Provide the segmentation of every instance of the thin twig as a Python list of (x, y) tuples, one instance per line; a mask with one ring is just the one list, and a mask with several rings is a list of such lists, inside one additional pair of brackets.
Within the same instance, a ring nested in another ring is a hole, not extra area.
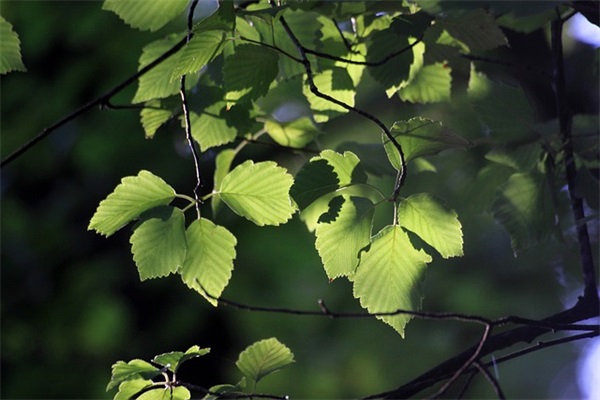
[(111, 98), (133, 83), (139, 78), (160, 64), (181, 49), (187, 42), (188, 38), (185, 37), (164, 53), (155, 60), (144, 67), (111, 89), (103, 95), (87, 103), (52, 125), (44, 129), (33, 138), (5, 158), (0, 163), (0, 167), (4, 167), (25, 153), (46, 137), (64, 125), (89, 111), (95, 107), (107, 104)]
[(493, 388), (498, 398), (502, 400), (506, 399), (505, 395), (504, 395), (502, 390), (497, 379), (492, 375), (489, 372), (479, 361), (475, 361), (473, 364), (484, 376)]
[[(196, 184), (193, 190), (197, 219), (201, 219), (200, 205), (202, 201), (199, 194), (200, 189), (202, 186), (202, 182), (200, 170), (200, 164), (199, 155), (196, 148), (192, 134), (190, 116), (186, 92), (186, 75), (182, 75), (180, 86), (180, 94), (182, 102), (182, 107), (184, 116), (184, 120), (186, 139), (194, 161), (196, 177)], [(186, 37), (188, 43), (191, 40), (193, 23), (193, 14), (199, 0), (194, 0), (191, 5), (188, 15), (187, 32)]]

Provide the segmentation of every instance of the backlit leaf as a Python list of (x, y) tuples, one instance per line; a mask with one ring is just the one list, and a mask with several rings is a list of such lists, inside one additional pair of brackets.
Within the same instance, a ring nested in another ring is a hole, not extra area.
[(265, 129), (270, 137), (279, 144), (285, 146), (297, 148), (302, 148), (315, 139), (320, 132), (310, 118), (307, 117), (303, 117), (286, 123), (281, 123), (269, 118), (265, 123)]
[(160, 374), (159, 369), (146, 361), (138, 359), (135, 359), (128, 362), (118, 361), (112, 365), (111, 379), (106, 388), (107, 391), (119, 385), (123, 382), (128, 380), (145, 378), (146, 379), (150, 379)]
[(270, 338), (256, 342), (245, 349), (239, 356), (236, 365), (245, 376), (247, 378), (252, 381), (257, 382), (266, 376), (294, 362), (294, 357), (290, 349), (274, 338)]
[(237, 167), (224, 177), (220, 188), (217, 193), (221, 198), (233, 211), (260, 226), (267, 225), (279, 225), (288, 221), (296, 210), (292, 203), (289, 192), (293, 182), (293, 177), (275, 163), (270, 161), (257, 163), (248, 160)]
[(114, 400), (129, 400), (133, 398), (144, 389), (152, 385), (153, 381), (149, 379), (136, 378), (128, 380), (122, 382), (119, 386), (118, 392), (114, 395)]
[[(314, 84), (320, 92), (333, 98), (349, 106), (354, 106), (354, 102), (355, 92), (352, 80), (348, 73), (345, 69), (335, 67), (324, 71), (320, 73), (315, 73), (313, 77)], [(308, 84), (304, 84), (303, 88), (303, 92), (307, 99), (314, 113), (313, 117), (316, 122), (321, 123), (325, 122), (332, 118), (348, 112), (346, 108), (312, 93)]]
[(334, 220), (325, 222), (319, 222), (316, 229), (316, 241), (315, 245), (323, 262), (328, 278), (332, 280), (338, 277), (351, 275), (355, 270), (358, 264), (360, 251), (370, 243), (372, 224), (374, 209), (373, 203), (367, 199), (356, 197), (342, 196), (334, 199), (343, 199), (343, 204)]
[(373, 66), (368, 66), (367, 70), (371, 76), (387, 90), (391, 90), (394, 92), (401, 87), (409, 78), (409, 72), (414, 59), (414, 49), (410, 49), (409, 37), (405, 35), (400, 35), (390, 29), (377, 32), (371, 35), (367, 50), (367, 61), (371, 63), (378, 63), (386, 59), (392, 54), (402, 52), (381, 65)]
[(428, 244), (437, 250), (443, 258), (455, 257), (463, 255), (463, 238), (461, 226), (455, 211), (447, 207), (439, 201), (427, 194), (418, 194), (409, 197), (400, 203), (399, 212), (399, 224), (417, 235)]
[(237, 132), (235, 127), (229, 125), (226, 119), (221, 114), (226, 112), (225, 107), (225, 102), (219, 101), (205, 108), (202, 113), (198, 115), (194, 112), (190, 112), (191, 132), (193, 137), (200, 146), (200, 150), (204, 152), (207, 149), (232, 142), (236, 138)]
[(145, 132), (145, 137), (149, 139), (153, 138), (158, 128), (171, 118), (172, 114), (171, 110), (155, 108), (161, 104), (157, 101), (155, 102), (151, 102), (140, 112), (141, 122)]
[(450, 100), (451, 82), (451, 69), (447, 66), (441, 63), (423, 66), (408, 85), (400, 89), (398, 93), (400, 98), (404, 101), (408, 101), (414, 103), (432, 103)]
[[(223, 179), (230, 171), (232, 163), (237, 153), (235, 149), (224, 149), (217, 154), (215, 162), (215, 166), (214, 179), (213, 177), (215, 192), (219, 188)], [(219, 196), (211, 196), (211, 208), (214, 215), (218, 215), (217, 214), (221, 207), (222, 202)]]
[(173, 188), (166, 183), (160, 178), (147, 171), (143, 170), (136, 176), (124, 177), (121, 182), (109, 196), (101, 202), (90, 222), (87, 230), (94, 230), (98, 233), (107, 236), (111, 235), (145, 211), (158, 206), (170, 203), (175, 198), (175, 192)]
[[(416, 250), (412, 245), (408, 236), (399, 225), (385, 227), (375, 236), (368, 251), (362, 255), (360, 264), (355, 274), (350, 277), (354, 284), (353, 292), (355, 297), (360, 299), (361, 306), (365, 308), (371, 313), (378, 313), (395, 312), (399, 310), (420, 310), (422, 301), (422, 295), (420, 291), (420, 286), (427, 263), (431, 262), (431, 257), (421, 250)], [(376, 317), (394, 328), (404, 338), (404, 328), (412, 316), (400, 313), (397, 315)]]
[(145, 392), (138, 396), (136, 400), (187, 400), (191, 398), (191, 393), (186, 387), (182, 386), (166, 387), (165, 389), (164, 387), (151, 390)]
[(176, 271), (181, 267), (186, 256), (185, 218), (182, 211), (176, 208), (168, 206), (160, 206), (145, 213), (140, 217), (140, 221), (134, 226), (134, 231), (130, 239), (132, 247), (133, 258), (138, 268), (141, 281), (151, 278), (166, 276)]
[(177, 64), (173, 70), (171, 79), (174, 80), (184, 75), (198, 71), (222, 52), (225, 39), (225, 32), (217, 30), (197, 32), (181, 51), (177, 60)]
[(181, 277), (187, 286), (197, 291), (213, 305), (217, 306), (217, 300), (230, 280), (234, 266), (233, 261), (236, 255), (235, 246), (238, 240), (226, 228), (219, 226), (206, 219), (202, 218), (193, 222), (186, 231), (188, 249), (185, 261), (180, 271)]
[(12, 25), (0, 16), (0, 74), (5, 74), (12, 71), (27, 71), (22, 61), (21, 55), (20, 42), (18, 35), (13, 29)]
[(183, 12), (190, 0), (155, 0), (149, 1), (127, 0), (105, 0), (102, 9), (111, 11), (118, 15), (124, 22), (133, 27), (142, 30), (156, 31)]
[(178, 351), (166, 353), (159, 355), (155, 356), (152, 361), (167, 368), (170, 371), (176, 373), (181, 364), (187, 360), (205, 355), (210, 352), (210, 348), (200, 348), (198, 345), (190, 347), (186, 352), (180, 352)]
[(277, 63), (279, 56), (276, 52), (263, 46), (246, 44), (236, 46), (234, 54), (226, 58), (223, 71), (225, 84), (225, 88), (228, 93), (227, 100), (232, 101), (241, 99), (248, 100), (253, 100), (267, 93), (271, 82), (276, 78), (278, 71)]

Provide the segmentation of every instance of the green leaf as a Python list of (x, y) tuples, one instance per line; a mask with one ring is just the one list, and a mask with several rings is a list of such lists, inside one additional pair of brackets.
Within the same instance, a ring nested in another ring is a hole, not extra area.
[(202, 67), (210, 62), (222, 52), (226, 37), (225, 32), (218, 30), (212, 30), (208, 31), (197, 32), (181, 51), (177, 64), (173, 70), (171, 80), (177, 79), (186, 74), (198, 72)]
[(318, 223), (316, 230), (316, 241), (315, 245), (322, 260), (327, 276), (331, 280), (341, 276), (347, 276), (353, 274), (359, 262), (359, 252), (369, 245), (370, 241), (374, 209), (373, 203), (367, 199), (357, 197), (343, 196), (334, 199), (343, 199), (343, 203), (336, 218), (332, 221)]
[[(355, 92), (352, 80), (348, 73), (345, 69), (336, 67), (313, 75), (313, 80), (315, 85), (321, 93), (329, 96), (349, 106), (354, 106), (355, 98)], [(303, 92), (310, 105), (311, 109), (314, 113), (313, 117), (316, 123), (321, 123), (326, 122), (331, 118), (347, 113), (347, 109), (326, 99), (319, 97), (311, 92), (309, 85), (306, 82), (303, 86)]]
[(122, 382), (119, 386), (118, 392), (114, 395), (114, 400), (129, 400), (135, 398), (135, 394), (136, 395), (143, 390), (153, 384), (153, 380), (139, 378), (133, 379)]
[(360, 183), (366, 183), (367, 179), (367, 175), (361, 165), (360, 160), (355, 154), (350, 151), (346, 151), (342, 154), (331, 150), (323, 150), (319, 156), (313, 157), (313, 160), (323, 159), (327, 161), (327, 163), (333, 167), (334, 171), (338, 177), (339, 185), (342, 186)]
[(255, 163), (249, 160), (237, 166), (237, 167), (224, 177), (221, 187), (217, 193), (221, 198), (233, 211), (260, 226), (267, 225), (279, 225), (288, 221), (295, 212), (295, 208), (290, 198), (289, 192), (293, 182), (293, 177), (287, 173), (285, 169), (278, 166), (275, 162), (270, 161)]
[(278, 72), (278, 68), (277, 64), (279, 56), (276, 52), (266, 47), (262, 46), (246, 44), (236, 46), (234, 54), (226, 58), (223, 71), (225, 84), (225, 88), (228, 93), (227, 98), (230, 101), (241, 100), (253, 100), (267, 93), (270, 85), (276, 77)]
[(27, 71), (22, 61), (19, 36), (13, 29), (12, 25), (0, 16), (0, 74), (5, 74), (12, 71)]
[(268, 119), (265, 123), (265, 129), (270, 137), (277, 143), (281, 145), (296, 148), (302, 148), (315, 139), (319, 135), (320, 131), (308, 117), (302, 117), (291, 122), (281, 123), (272, 119)]
[(210, 352), (210, 348), (201, 348), (196, 345), (190, 348), (185, 352), (170, 352), (155, 356), (152, 361), (167, 368), (169, 370), (174, 373), (176, 373), (178, 369), (185, 361), (208, 354)]
[(245, 376), (250, 380), (257, 382), (266, 376), (294, 362), (294, 358), (292, 353), (289, 348), (284, 345), (274, 338), (268, 338), (254, 343), (241, 352), (237, 361), (236, 365)]
[[(164, 60), (159, 64), (139, 78), (139, 85), (132, 101), (134, 103), (139, 103), (160, 98), (165, 98), (178, 93), (180, 90), (180, 84), (179, 80), (172, 80), (173, 71), (177, 68), (182, 50), (180, 50)], [(178, 43), (182, 39), (183, 35), (173, 34), (164, 39), (153, 42), (143, 48), (142, 54), (139, 60), (139, 70), (156, 60)], [(189, 89), (196, 85), (199, 75), (197, 73), (188, 76), (186, 80), (186, 89)]]
[(88, 230), (94, 229), (97, 233), (104, 235), (108, 237), (145, 211), (158, 206), (168, 204), (175, 198), (175, 192), (173, 188), (166, 183), (160, 178), (147, 171), (143, 170), (136, 176), (124, 177), (121, 182), (109, 196), (101, 202), (90, 222)]
[(517, 87), (491, 81), (482, 74), (472, 71), (469, 83), (468, 94), (474, 110), (482, 123), (490, 130), (493, 135), (506, 140), (517, 140), (525, 138), (530, 134), (534, 120), (534, 115), (529, 102), (523, 90)]
[[(217, 154), (215, 163), (216, 165), (214, 175), (214, 190), (216, 191), (221, 185), (222, 180), (229, 172), (231, 168), (232, 163), (237, 153), (237, 151), (233, 149), (224, 149)], [(211, 196), (211, 208), (214, 216), (216, 216), (222, 204), (221, 200), (219, 196)]]
[[(453, 148), (468, 148), (470, 143), (460, 136), (455, 134), (448, 128), (443, 126), (442, 123), (421, 117), (417, 117), (406, 121), (401, 121), (395, 122), (390, 131), (393, 136), (401, 146), (406, 163), (418, 157), (436, 154), (443, 150)], [(399, 171), (401, 167), (399, 154), (393, 143), (383, 134), (383, 141), (385, 150), (392, 165)]]
[(408, 85), (400, 89), (398, 93), (400, 98), (404, 101), (415, 103), (432, 103), (450, 100), (451, 84), (451, 69), (447, 65), (440, 63), (436, 63), (422, 67)]
[(485, 158), (498, 164), (507, 166), (519, 171), (525, 172), (536, 168), (538, 162), (540, 161), (541, 149), (538, 143), (528, 145), (524, 145), (514, 148), (495, 148), (486, 154)]
[(504, 227), (511, 237), (511, 244), (515, 254), (522, 250), (529, 248), (545, 240), (553, 229), (555, 212), (552, 203), (552, 199), (544, 175), (536, 172), (529, 173), (514, 173), (507, 182), (498, 189), (498, 197), (493, 205), (493, 214), (495, 219)]
[(112, 370), (111, 379), (107, 386), (106, 391), (108, 391), (126, 381), (131, 380), (144, 378), (145, 379), (151, 379), (160, 374), (160, 370), (151, 364), (143, 360), (135, 359), (128, 362), (118, 361), (112, 365)]
[(316, 200), (325, 195), (336, 190), (339, 186), (339, 180), (332, 166), (324, 159), (313, 159), (304, 165), (297, 174), (293, 185), (291, 188), (290, 193), (298, 206), (300, 210), (304, 210)]
[(148, 107), (143, 109), (140, 113), (141, 123), (144, 129), (145, 133), (145, 137), (149, 139), (153, 138), (157, 130), (161, 126), (170, 119), (173, 113), (169, 110), (163, 109), (157, 109), (161, 104), (157, 101), (153, 102), (149, 102)]
[(421, 239), (438, 251), (443, 258), (448, 258), (463, 255), (463, 238), (461, 226), (455, 211), (447, 207), (439, 201), (427, 194), (419, 194), (411, 196), (400, 203), (399, 212), (399, 225), (418, 235)]
[(182, 386), (174, 386), (176, 387), (159, 388), (147, 391), (140, 395), (136, 400), (187, 400), (191, 398), (191, 393), (186, 387)]
[(235, 247), (237, 240), (226, 228), (219, 226), (206, 219), (202, 218), (193, 222), (187, 229), (188, 252), (183, 266), (180, 271), (181, 276), (185, 284), (198, 292), (214, 306), (218, 304), (217, 300), (230, 280), (234, 266), (233, 261), (236, 255)]
[(439, 21), (439, 24), (452, 36), (466, 45), (471, 51), (490, 50), (508, 43), (504, 35), (494, 19), (494, 17), (481, 9), (475, 9), (467, 14), (457, 17), (450, 17)]
[[(387, 62), (377, 66), (368, 66), (367, 70), (371, 76), (387, 90), (396, 91), (409, 79), (409, 73), (413, 62), (415, 58), (414, 49), (409, 49), (389, 59)], [(399, 35), (391, 29), (376, 32), (370, 36), (367, 52), (367, 61), (371, 63), (379, 63), (391, 55), (410, 47), (409, 37), (404, 35)]]
[(377, 143), (369, 143), (365, 144), (353, 142), (343, 142), (338, 146), (337, 150), (342, 151), (344, 150), (349, 151), (357, 155), (365, 171), (376, 176), (394, 175), (396, 172), (388, 160), (384, 147)]
[(140, 220), (134, 227), (134, 231), (130, 239), (133, 257), (138, 269), (141, 281), (151, 278), (166, 276), (178, 270), (182, 265), (186, 256), (187, 247), (185, 233), (185, 220), (183, 212), (175, 207), (161, 206), (153, 209), (141, 215)]
[(142, 2), (135, 0), (105, 0), (102, 9), (114, 12), (127, 24), (137, 29), (155, 31), (161, 28), (184, 11), (190, 0), (154, 0), (146, 2)]
[[(416, 250), (412, 245), (408, 236), (399, 225), (386, 227), (375, 236), (368, 251), (362, 255), (360, 264), (355, 274), (350, 277), (354, 284), (353, 292), (355, 297), (360, 299), (361, 306), (365, 308), (371, 313), (395, 312), (399, 310), (417, 310), (421, 309), (422, 296), (420, 290), (420, 286), (427, 263), (431, 262), (431, 257), (421, 250)], [(392, 326), (404, 338), (404, 328), (412, 316), (404, 314), (389, 316), (378, 316), (377, 318)]]
[(236, 138), (237, 134), (235, 127), (229, 125), (226, 119), (222, 114), (226, 112), (225, 108), (226, 104), (224, 101), (219, 101), (203, 109), (205, 110), (199, 115), (194, 112), (190, 112), (191, 132), (193, 137), (200, 146), (201, 151), (203, 152), (210, 148), (223, 145), (231, 142)]

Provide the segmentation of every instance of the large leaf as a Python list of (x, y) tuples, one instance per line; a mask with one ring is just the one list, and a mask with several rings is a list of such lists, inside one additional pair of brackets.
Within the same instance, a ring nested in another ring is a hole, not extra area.
[(267, 225), (279, 225), (288, 221), (296, 210), (290, 198), (289, 192), (293, 182), (293, 177), (275, 163), (270, 161), (257, 163), (249, 160), (237, 166), (237, 167), (224, 177), (220, 188), (217, 193), (220, 197), (233, 211), (260, 226)]
[(210, 352), (210, 348), (201, 348), (196, 345), (191, 347), (185, 352), (180, 352), (178, 351), (166, 353), (159, 355), (155, 356), (152, 361), (156, 363), (165, 367), (172, 372), (176, 373), (178, 369), (182, 364), (190, 359), (206, 355)]
[(343, 196), (334, 199), (342, 199), (343, 203), (334, 220), (319, 222), (316, 229), (316, 241), (315, 245), (323, 262), (328, 278), (332, 280), (338, 277), (351, 275), (358, 265), (360, 251), (368, 245), (370, 241), (374, 208), (373, 203), (367, 199), (357, 197)]
[(470, 78), (468, 92), (469, 98), (479, 119), (491, 132), (495, 136), (504, 140), (517, 140), (522, 139), (530, 134), (534, 120), (534, 115), (528, 99), (522, 89), (502, 83), (495, 83), (482, 74), (473, 71)]
[(185, 219), (182, 211), (176, 208), (168, 206), (160, 206), (142, 214), (139, 221), (134, 227), (134, 231), (130, 239), (132, 247), (133, 258), (138, 268), (141, 281), (151, 278), (166, 276), (178, 270), (182, 265), (186, 256), (187, 246), (185, 232)]
[[(421, 117), (417, 117), (406, 121), (396, 121), (390, 131), (395, 139), (401, 146), (406, 163), (415, 158), (428, 155), (436, 154), (443, 150), (453, 148), (466, 148), (470, 146), (468, 141), (452, 132), (449, 128), (443, 126), (442, 123)], [(399, 153), (393, 142), (383, 135), (384, 148), (392, 165), (398, 170), (401, 168)]]
[(275, 51), (263, 46), (246, 44), (236, 46), (234, 54), (226, 58), (223, 71), (226, 91), (228, 92), (227, 99), (230, 101), (241, 100), (253, 100), (267, 93), (270, 85), (276, 77), (278, 72), (277, 60), (279, 56)]
[(463, 238), (461, 226), (455, 211), (447, 207), (439, 201), (427, 194), (418, 194), (409, 197), (400, 203), (399, 212), (399, 224), (403, 227), (411, 231), (416, 234), (428, 244), (437, 250), (443, 258), (455, 257), (463, 255)]
[(203, 152), (210, 148), (218, 146), (232, 142), (236, 138), (237, 132), (235, 127), (229, 125), (226, 119), (221, 114), (225, 112), (225, 102), (220, 101), (206, 107), (200, 115), (193, 112), (190, 113), (191, 131), (193, 137), (200, 146), (201, 151)]
[(102, 9), (111, 11), (118, 15), (124, 22), (133, 27), (142, 30), (156, 31), (183, 12), (190, 0), (156, 0), (148, 1), (126, 0), (105, 0)]
[(270, 338), (256, 342), (248, 347), (240, 354), (236, 364), (245, 377), (252, 381), (257, 382), (266, 376), (294, 362), (294, 357), (290, 349), (281, 343), (275, 338)]
[(281, 123), (272, 119), (268, 119), (265, 123), (265, 129), (270, 137), (276, 142), (281, 145), (296, 148), (302, 148), (315, 139), (319, 135), (320, 131), (308, 117), (301, 117), (301, 118), (285, 123)]
[(463, 43), (472, 51), (485, 50), (490, 50), (507, 44), (507, 40), (495, 21), (493, 16), (481, 9), (476, 9), (468, 13), (459, 17), (452, 17), (440, 20), (439, 23), (449, 34)]
[(398, 93), (400, 98), (404, 101), (415, 103), (432, 103), (450, 100), (451, 82), (452, 80), (450, 67), (441, 63), (436, 63), (431, 65), (427, 65), (418, 70), (415, 76), (408, 85), (400, 89)]
[(160, 370), (151, 364), (143, 360), (135, 359), (128, 362), (118, 361), (112, 365), (111, 379), (107, 386), (106, 391), (110, 390), (123, 382), (128, 380), (144, 378), (146, 379), (150, 379), (160, 374)]
[(193, 222), (186, 231), (188, 246), (187, 256), (180, 272), (183, 280), (187, 286), (197, 291), (213, 305), (217, 306), (217, 300), (230, 280), (233, 268), (233, 261), (236, 255), (235, 247), (237, 240), (226, 228), (219, 226), (206, 219), (202, 218)]
[(160, 178), (147, 171), (143, 170), (136, 176), (124, 177), (121, 182), (109, 196), (101, 202), (90, 222), (88, 230), (94, 229), (97, 233), (104, 235), (108, 237), (144, 212), (152, 208), (170, 203), (175, 198), (175, 192), (173, 188), (166, 183)]
[(368, 44), (367, 55), (367, 61), (371, 63), (378, 63), (384, 60), (392, 54), (397, 53), (405, 49), (407, 50), (397, 55), (380, 65), (367, 67), (369, 74), (387, 90), (394, 92), (401, 87), (409, 78), (409, 74), (414, 58), (414, 49), (408, 49), (410, 46), (409, 37), (404, 35), (399, 35), (389, 28), (388, 30), (376, 32), (371, 35), (371, 39)]
[(197, 32), (181, 51), (175, 67), (173, 70), (171, 80), (175, 79), (187, 74), (196, 72), (198, 71), (222, 52), (226, 37), (224, 31), (214, 30)]
[(20, 46), (20, 41), (17, 33), (13, 29), (12, 25), (0, 16), (0, 74), (5, 74), (12, 71), (27, 71), (22, 61)]
[(129, 400), (135, 398), (138, 393), (145, 389), (153, 384), (153, 381), (149, 379), (136, 378), (128, 380), (122, 382), (119, 386), (118, 392), (114, 396), (113, 400)]
[[(155, 99), (168, 97), (179, 92), (180, 88), (180, 81), (171, 79), (174, 70), (177, 68), (182, 50), (180, 50), (163, 61), (139, 78), (139, 85), (132, 101), (134, 103), (139, 103)], [(178, 42), (182, 39), (183, 35), (173, 34), (164, 39), (153, 42), (143, 48), (142, 54), (139, 60), (139, 70), (156, 60), (169, 50)], [(199, 75), (196, 73), (189, 76), (186, 82), (186, 88), (190, 89), (197, 83)]]
[[(361, 262), (355, 274), (350, 277), (354, 284), (353, 292), (355, 297), (360, 299), (360, 304), (371, 313), (391, 313), (401, 310), (417, 310), (421, 309), (422, 296), (420, 290), (420, 286), (427, 263), (431, 261), (431, 257), (421, 250), (416, 250), (412, 245), (408, 236), (399, 225), (386, 227), (375, 236), (369, 249), (361, 258)], [(411, 315), (400, 314), (391, 316), (378, 316), (377, 318), (392, 326), (403, 338), (405, 326), (411, 318)]]
[[(313, 75), (313, 81), (319, 92), (333, 98), (338, 101), (350, 106), (354, 106), (355, 91), (351, 77), (345, 69), (336, 67)], [(326, 122), (331, 118), (347, 113), (347, 109), (329, 100), (318, 96), (311, 91), (307, 82), (303, 87), (303, 92), (307, 99), (314, 113), (313, 117), (316, 122), (321, 123)]]
[(498, 197), (493, 205), (493, 213), (496, 220), (507, 230), (511, 237), (511, 244), (515, 253), (533, 246), (545, 240), (552, 231), (554, 222), (554, 211), (551, 198), (545, 176), (536, 172), (530, 173), (514, 173), (507, 182), (498, 189)]

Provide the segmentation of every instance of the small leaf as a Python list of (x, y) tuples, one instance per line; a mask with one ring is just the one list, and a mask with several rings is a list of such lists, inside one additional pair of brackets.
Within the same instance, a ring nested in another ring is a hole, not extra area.
[(236, 365), (245, 376), (250, 380), (257, 382), (266, 376), (294, 362), (293, 355), (289, 348), (284, 345), (274, 338), (270, 338), (254, 343), (241, 352), (237, 361)]
[(182, 211), (176, 208), (168, 206), (160, 206), (145, 213), (140, 217), (140, 221), (134, 227), (134, 231), (130, 239), (132, 247), (133, 258), (138, 268), (141, 281), (151, 278), (166, 276), (178, 270), (182, 265), (186, 255), (185, 219)]
[(253, 100), (267, 93), (270, 85), (276, 77), (278, 72), (278, 61), (279, 55), (274, 51), (266, 47), (262, 46), (246, 44), (236, 46), (234, 54), (225, 59), (223, 71), (226, 91), (228, 92), (227, 100), (231, 101), (240, 99), (247, 100)]
[(443, 258), (455, 257), (463, 255), (463, 238), (461, 226), (455, 211), (450, 209), (428, 194), (418, 194), (409, 197), (400, 203), (399, 212), (399, 224), (405, 228), (416, 234), (428, 244), (437, 250)]
[(514, 173), (507, 182), (498, 189), (498, 197), (493, 205), (494, 218), (507, 230), (511, 237), (511, 244), (515, 254), (522, 250), (529, 248), (545, 240), (552, 230), (555, 212), (544, 175), (532, 172), (530, 173)]
[(441, 63), (437, 63), (422, 67), (408, 85), (402, 88), (398, 91), (399, 97), (404, 101), (415, 103), (432, 103), (450, 100), (451, 84), (451, 70), (448, 66)]
[(158, 128), (171, 118), (172, 114), (171, 110), (162, 109), (158, 109), (154, 107), (161, 105), (158, 101), (154, 102), (150, 102), (149, 107), (145, 108), (140, 112), (141, 122), (145, 132), (145, 137), (149, 139), (153, 138)]
[[(400, 144), (404, 154), (405, 162), (408, 162), (415, 158), (423, 156), (436, 154), (443, 150), (453, 148), (468, 148), (470, 143), (465, 139), (453, 133), (450, 129), (445, 127), (439, 122), (420, 117), (416, 117), (406, 121), (396, 121), (390, 131), (393, 136)], [(393, 143), (384, 134), (383, 139), (385, 150), (392, 165), (398, 170), (401, 168), (399, 153)]]
[[(427, 263), (431, 262), (431, 257), (421, 250), (416, 250), (412, 245), (408, 236), (398, 225), (386, 227), (375, 236), (368, 251), (361, 256), (361, 262), (355, 274), (350, 277), (354, 284), (353, 292), (355, 297), (360, 299), (361, 306), (365, 308), (371, 313), (395, 312), (399, 310), (417, 310), (421, 309), (422, 296), (420, 290), (420, 286)], [(404, 338), (404, 328), (411, 318), (410, 315), (400, 313), (397, 315), (376, 317), (393, 327)]]
[(342, 196), (334, 199), (343, 199), (343, 203), (337, 215), (331, 222), (319, 222), (316, 229), (316, 241), (315, 245), (323, 262), (324, 268), (330, 281), (341, 276), (347, 276), (353, 274), (359, 262), (359, 252), (369, 245), (370, 241), (374, 208), (373, 203), (367, 199), (356, 197)]
[(114, 395), (114, 400), (129, 400), (135, 398), (137, 394), (146, 388), (152, 385), (153, 381), (148, 379), (136, 378), (138, 379), (133, 379), (122, 382), (119, 386), (118, 392)]
[(320, 132), (310, 118), (306, 117), (302, 117), (293, 121), (285, 123), (281, 123), (274, 120), (270, 119), (265, 122), (265, 129), (270, 137), (277, 143), (281, 145), (296, 148), (302, 148), (315, 139)]
[(206, 107), (200, 115), (193, 112), (190, 113), (191, 131), (193, 137), (198, 143), (202, 152), (210, 148), (223, 145), (231, 142), (236, 138), (237, 132), (235, 128), (229, 125), (227, 119), (221, 114), (225, 111), (226, 103), (223, 101), (219, 101)]
[(27, 71), (22, 61), (19, 36), (13, 29), (12, 25), (0, 16), (0, 74), (5, 74), (12, 71)]
[(111, 379), (107, 386), (106, 391), (108, 391), (125, 381), (144, 378), (145, 379), (151, 379), (160, 374), (160, 370), (151, 364), (143, 360), (135, 359), (128, 362), (118, 361), (112, 365), (112, 370)]
[(275, 162), (268, 161), (254, 164), (250, 159), (237, 167), (224, 177), (223, 181), (218, 194), (221, 198), (233, 211), (260, 226), (267, 225), (279, 225), (288, 221), (291, 217), (295, 210), (289, 195), (290, 188), (293, 182), (293, 177), (287, 173), (285, 169), (278, 166)]
[(154, 0), (147, 2), (143, 2), (132, 0), (105, 0), (102, 9), (114, 12), (127, 24), (137, 29), (155, 31), (159, 29), (183, 12), (190, 0)]
[(175, 198), (175, 192), (173, 188), (166, 183), (160, 178), (147, 171), (143, 170), (136, 176), (124, 177), (121, 182), (109, 196), (101, 202), (90, 222), (88, 230), (94, 229), (97, 233), (104, 235), (108, 237), (145, 211), (158, 206), (168, 204)]
[(159, 388), (147, 391), (140, 395), (136, 400), (187, 400), (191, 398), (191, 393), (186, 387), (182, 386), (173, 386), (175, 387)]
[(202, 356), (207, 354), (210, 352), (210, 348), (205, 348), (201, 349), (198, 345), (193, 346), (185, 352), (170, 352), (155, 356), (152, 361), (167, 368), (172, 372), (176, 373), (181, 364), (186, 361), (190, 359)]
[(186, 258), (180, 273), (185, 284), (198, 292), (214, 306), (218, 304), (217, 300), (230, 280), (234, 266), (233, 261), (236, 255), (235, 247), (237, 240), (226, 228), (219, 226), (206, 219), (202, 218), (193, 222), (188, 228), (186, 233), (188, 245), (188, 250)]

